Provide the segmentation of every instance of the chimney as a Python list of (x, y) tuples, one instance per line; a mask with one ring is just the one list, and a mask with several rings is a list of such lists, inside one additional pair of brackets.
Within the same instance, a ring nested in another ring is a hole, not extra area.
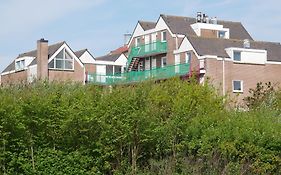
[(46, 40), (43, 38), (37, 41), (37, 79), (43, 80), (47, 80), (48, 78), (48, 40)]
[(202, 12), (197, 12), (197, 16), (196, 21), (197, 23), (201, 23), (202, 21)]

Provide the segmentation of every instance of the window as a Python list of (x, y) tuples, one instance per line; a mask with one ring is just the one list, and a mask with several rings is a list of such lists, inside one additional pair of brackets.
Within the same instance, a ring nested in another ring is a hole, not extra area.
[(164, 30), (161, 34), (161, 39), (162, 43), (163, 41), (167, 41), (167, 32), (165, 31)]
[(219, 31), (218, 34), (218, 38), (225, 38), (226, 32), (224, 31)]
[(113, 69), (113, 65), (106, 65), (106, 75), (110, 75), (114, 74)]
[(185, 63), (190, 63), (191, 59), (191, 53), (189, 52), (186, 53)]
[(15, 65), (16, 71), (19, 71), (24, 69), (25, 67), (25, 60), (18, 60), (20, 61), (16, 61)]
[(233, 92), (243, 92), (243, 81), (239, 80), (234, 80), (233, 83)]
[(135, 39), (135, 45), (136, 47), (140, 45), (141, 39), (142, 38), (138, 37)]
[(67, 49), (63, 49), (63, 50), (59, 52), (56, 56), (49, 64), (49, 68), (53, 69), (68, 70), (73, 70), (74, 68), (74, 60), (66, 50)]
[(115, 66), (114, 70), (115, 74), (121, 73), (122, 71), (122, 66)]
[(234, 51), (233, 56), (233, 60), (236, 61), (241, 61), (241, 52), (237, 51)]
[(167, 58), (166, 57), (162, 57), (161, 60), (161, 67), (165, 67), (167, 64)]

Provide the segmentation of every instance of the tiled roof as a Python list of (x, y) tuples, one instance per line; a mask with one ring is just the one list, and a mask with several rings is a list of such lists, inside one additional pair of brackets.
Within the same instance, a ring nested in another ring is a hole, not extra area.
[(109, 54), (104, 56), (98, 57), (95, 59), (98, 61), (110, 61), (114, 62), (119, 58), (121, 54)]
[(110, 52), (112, 54), (121, 54), (127, 52), (128, 52), (128, 47), (127, 46), (124, 46), (120, 47), (117, 49)]
[[(230, 56), (226, 53), (225, 49), (230, 47), (234, 47), (243, 48), (244, 41), (240, 40), (227, 39), (207, 38), (192, 36), (187, 36), (188, 39), (198, 54), (202, 56), (205, 55), (213, 55), (221, 57), (225, 57), (227, 58)], [(281, 47), (280, 43), (267, 42), (255, 41), (250, 41), (250, 47), (251, 49), (255, 49), (266, 50), (267, 52), (267, 61), (274, 61), (281, 62)]]
[[(177, 16), (165, 15), (161, 14), (160, 16), (161, 16), (173, 33), (185, 35), (189, 35), (188, 36), (192, 35), (196, 36), (195, 32), (194, 31), (191, 27), (192, 24), (196, 23), (196, 18)], [(220, 24), (224, 26), (224, 28), (229, 28), (230, 32), (230, 39), (235, 39), (242, 40), (246, 39), (253, 40), (249, 33), (245, 30), (244, 26), (239, 22), (223, 21), (218, 20), (218, 24)]]
[(139, 23), (141, 26), (145, 31), (148, 30), (155, 28), (156, 24), (155, 22), (143, 21), (139, 21)]
[[(37, 58), (36, 60), (37, 54), (37, 50), (32, 50), (34, 51), (30, 51), (25, 53), (19, 54), (19, 56), (15, 59), (23, 57), (35, 57), (35, 58), (28, 66), (36, 65), (37, 63)], [(49, 46), (48, 53), (48, 55), (49, 57), (53, 55), (65, 42), (63, 41), (64, 42), (60, 42)], [(2, 73), (11, 71), (15, 70), (15, 60), (13, 60), (13, 61), (10, 65), (6, 67)]]
[(76, 51), (75, 54), (79, 59), (87, 50), (88, 49), (84, 49), (82, 50)]

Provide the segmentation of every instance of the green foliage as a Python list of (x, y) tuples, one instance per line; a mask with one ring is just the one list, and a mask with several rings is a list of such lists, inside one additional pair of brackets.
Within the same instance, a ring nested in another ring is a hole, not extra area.
[[(193, 81), (189, 82), (174, 79), (158, 83), (148, 82), (136, 85), (105, 88), (89, 85), (51, 83), (39, 82), (35, 84), (4, 87), (0, 88), (0, 174), (281, 174), (281, 128), (280, 124), (281, 92), (273, 91), (270, 86), (260, 84), (258, 90), (252, 90), (252, 96), (248, 98), (249, 106), (256, 109), (245, 112), (238, 112), (234, 110), (226, 110), (223, 101), (208, 84), (202, 86)], [(260, 104), (265, 104), (261, 109)]]
[(250, 109), (257, 108), (264, 106), (269, 106), (273, 107), (275, 101), (274, 96), (274, 89), (271, 83), (271, 82), (266, 83), (264, 84), (261, 82), (257, 83), (257, 84), (255, 89), (250, 89), (249, 91), (250, 95), (245, 98), (244, 100), (246, 103), (246, 104)]

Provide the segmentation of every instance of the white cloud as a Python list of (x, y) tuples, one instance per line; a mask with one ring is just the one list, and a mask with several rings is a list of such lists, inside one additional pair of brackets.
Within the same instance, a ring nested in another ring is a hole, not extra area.
[(77, 12), (87, 8), (91, 8), (99, 5), (106, 0), (85, 0), (81, 1), (75, 0), (10, 0), (5, 2), (1, 2), (0, 9), (0, 21), (5, 23), (0, 27), (0, 38), (4, 38), (16, 35), (23, 34), (31, 33), (36, 29), (43, 25), (46, 25), (51, 22), (61, 18), (69, 14)]

